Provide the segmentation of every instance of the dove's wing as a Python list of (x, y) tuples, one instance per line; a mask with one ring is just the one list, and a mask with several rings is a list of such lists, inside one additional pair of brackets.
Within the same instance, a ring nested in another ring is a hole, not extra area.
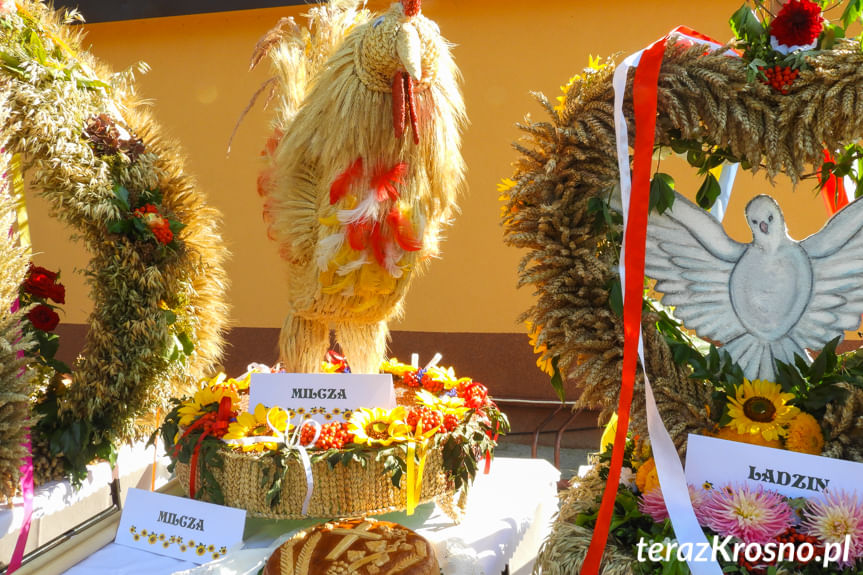
[(748, 246), (730, 239), (720, 224), (708, 213), (676, 193), (673, 208), (661, 215), (655, 214), (650, 215), (647, 232), (646, 275), (658, 281), (654, 289), (664, 294), (663, 303), (676, 307), (675, 314), (688, 328), (696, 331), (699, 336), (726, 343), (745, 334), (746, 330), (737, 317), (732, 306), (729, 288), (730, 273)]
[(820, 231), (800, 242), (811, 260), (813, 272), (813, 296), (803, 315), (789, 335), (804, 347), (818, 349), (843, 331), (858, 329), (863, 311), (863, 292), (860, 288), (860, 282), (863, 275), (863, 201), (856, 200), (832, 217)]

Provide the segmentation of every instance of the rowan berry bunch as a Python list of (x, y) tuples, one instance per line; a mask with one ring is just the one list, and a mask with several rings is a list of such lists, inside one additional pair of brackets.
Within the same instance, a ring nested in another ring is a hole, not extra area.
[(441, 411), (431, 409), (425, 406), (415, 406), (408, 411), (407, 419), (406, 423), (412, 428), (417, 429), (421, 422), (421, 428), (424, 432), (439, 427), (443, 424), (443, 415)]
[(770, 67), (759, 67), (759, 69), (767, 78), (760, 80), (765, 84), (769, 85), (775, 90), (783, 95), (788, 94), (793, 83), (799, 75), (799, 71), (788, 66), (782, 67), (777, 65)]
[(406, 386), (411, 387), (419, 387), (422, 385), (422, 381), (425, 375), (425, 370), (421, 369), (420, 370), (408, 372), (404, 374), (403, 378), (403, 382)]
[[(353, 442), (353, 435), (348, 432), (348, 422), (333, 422), (322, 425), (320, 434), (314, 445), (316, 449), (324, 450), (331, 449), (341, 449), (347, 444)], [(300, 433), (300, 443), (307, 446), (313, 440), (315, 433), (315, 427), (312, 425), (304, 425)]]
[(451, 432), (456, 428), (460, 421), (458, 416), (452, 413), (444, 414), (443, 421), (443, 427), (447, 432)]

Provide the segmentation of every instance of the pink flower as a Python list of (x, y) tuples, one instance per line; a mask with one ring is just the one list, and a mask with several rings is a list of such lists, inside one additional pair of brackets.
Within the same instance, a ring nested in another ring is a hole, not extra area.
[(845, 544), (846, 536), (850, 536), (850, 543), (848, 547), (848, 562), (839, 562), (839, 567), (846, 567), (854, 564), (857, 559), (863, 556), (863, 497), (859, 497), (856, 493), (852, 495), (842, 490), (828, 490), (823, 493), (822, 497), (810, 499), (807, 503), (802, 526), (804, 532), (817, 538), (824, 543), (835, 543)]
[(754, 488), (745, 484), (715, 488), (708, 492), (707, 499), (700, 508), (704, 524), (722, 536), (733, 536), (747, 543), (766, 543), (774, 539), (793, 525), (795, 517), (794, 512), (782, 496), (775, 492), (765, 490), (761, 487)]
[[(641, 495), (639, 502), (639, 510), (643, 513), (648, 515), (657, 523), (661, 523), (669, 516), (661, 490), (658, 486)], [(703, 524), (703, 515), (702, 508), (708, 497), (706, 492), (691, 485), (688, 486), (690, 499), (698, 521)]]

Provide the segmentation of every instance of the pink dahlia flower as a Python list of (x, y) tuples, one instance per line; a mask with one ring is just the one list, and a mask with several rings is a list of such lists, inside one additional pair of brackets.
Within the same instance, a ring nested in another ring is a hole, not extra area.
[(766, 543), (773, 540), (793, 525), (795, 518), (795, 514), (784, 498), (776, 492), (766, 490), (761, 487), (754, 488), (744, 484), (715, 488), (709, 491), (705, 501), (700, 507), (701, 519), (704, 525), (723, 536), (733, 536), (747, 543)]
[(844, 545), (849, 535), (848, 562), (839, 561), (839, 566), (846, 567), (854, 564), (858, 558), (863, 557), (863, 497), (840, 490), (827, 490), (821, 496), (809, 500), (805, 509), (802, 527), (804, 532), (817, 538), (824, 543), (838, 543)]
[[(658, 486), (639, 496), (639, 510), (643, 513), (648, 515), (657, 523), (661, 523), (669, 516), (661, 490)], [(703, 514), (701, 509), (708, 496), (706, 492), (690, 485), (688, 488), (691, 502), (697, 518), (702, 525), (704, 524), (703, 518)]]

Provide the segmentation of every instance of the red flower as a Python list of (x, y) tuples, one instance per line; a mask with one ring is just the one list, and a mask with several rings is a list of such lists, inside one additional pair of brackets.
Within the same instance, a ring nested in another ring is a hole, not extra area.
[(823, 19), (820, 6), (811, 0), (789, 0), (778, 13), (769, 26), (769, 32), (776, 40), (779, 45), (790, 47), (795, 46), (809, 46), (818, 39), (823, 27)]
[(65, 286), (56, 282), (58, 274), (47, 269), (30, 264), (29, 273), (23, 285), (24, 292), (36, 297), (49, 299), (61, 304), (65, 303)]
[(52, 308), (44, 304), (39, 304), (28, 313), (28, 318), (34, 327), (37, 329), (48, 332), (53, 331), (57, 326), (59, 322), (59, 316)]

